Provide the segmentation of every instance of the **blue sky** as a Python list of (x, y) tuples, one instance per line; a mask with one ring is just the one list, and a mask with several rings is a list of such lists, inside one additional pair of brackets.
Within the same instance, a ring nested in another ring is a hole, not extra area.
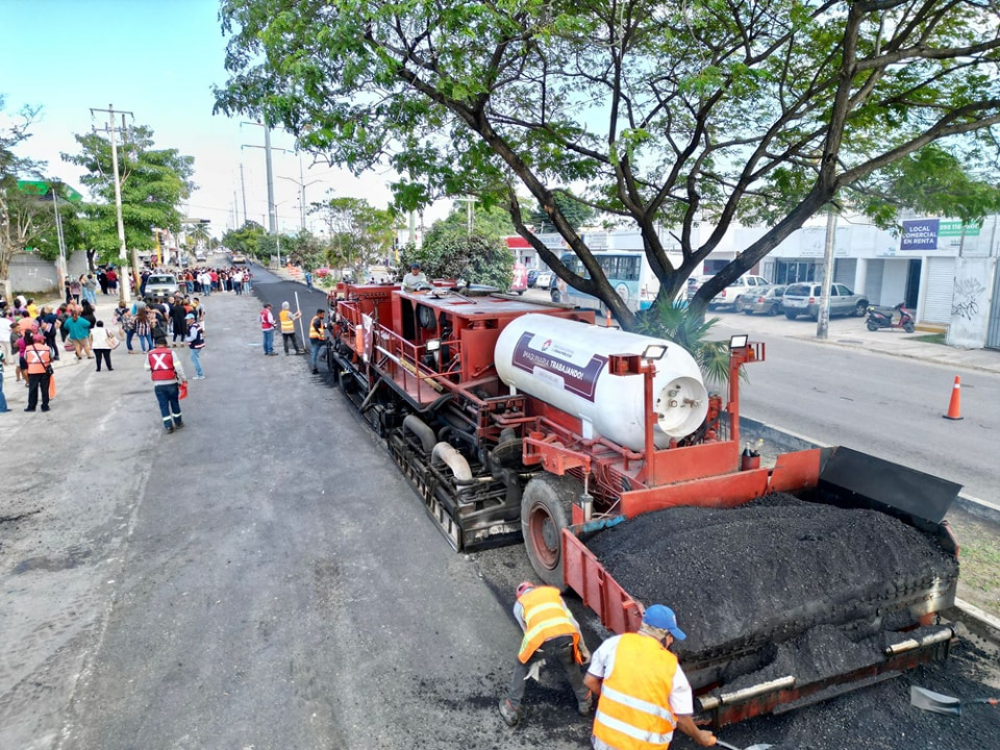
[[(6, 105), (1, 117), (8, 117), (24, 105), (41, 106), (40, 120), (31, 129), (33, 136), (19, 152), (48, 162), (48, 173), (80, 189), (79, 168), (61, 161), (59, 153), (78, 151), (73, 136), (107, 124), (107, 114), (89, 112), (94, 108), (132, 111), (135, 123), (152, 127), (157, 148), (175, 148), (195, 158), (195, 182), (198, 186), (187, 209), (190, 216), (210, 219), (216, 237), (233, 224), (234, 190), (241, 223), (243, 216), (239, 166), (243, 162), (248, 217), (266, 225), (267, 206), (264, 150), (243, 145), (263, 145), (263, 129), (213, 114), (212, 86), (225, 83), (224, 57), (225, 43), (217, 17), (219, 0), (0, 0), (0, 91)], [(372, 204), (383, 208), (391, 197), (380, 176), (372, 174), (358, 181), (342, 172), (318, 166), (309, 169), (311, 159), (304, 157), (305, 182), (321, 181), (306, 188), (306, 203), (318, 200), (335, 185), (337, 196), (364, 197)], [(281, 229), (294, 232), (299, 226), (299, 163), (297, 155), (274, 153), (275, 196)], [(272, 146), (293, 149), (295, 140), (280, 131), (273, 134)]]

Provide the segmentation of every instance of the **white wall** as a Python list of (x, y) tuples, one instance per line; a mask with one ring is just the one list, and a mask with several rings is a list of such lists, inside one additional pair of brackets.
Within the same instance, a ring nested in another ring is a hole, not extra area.
[(957, 264), (954, 290), (951, 309), (951, 316), (947, 339), (948, 345), (968, 348), (982, 348), (986, 340), (988, 332), (991, 293), (996, 265), (996, 258), (961, 258)]

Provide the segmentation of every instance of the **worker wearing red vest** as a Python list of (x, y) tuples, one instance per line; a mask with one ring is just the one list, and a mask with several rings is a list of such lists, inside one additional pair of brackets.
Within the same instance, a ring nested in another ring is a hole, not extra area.
[(584, 683), (599, 699), (593, 729), (592, 744), (595, 750), (666, 750), (671, 742), (674, 730), (678, 728), (701, 746), (713, 746), (717, 740), (711, 732), (699, 729), (693, 721), (693, 699), (690, 685), (674, 654), (668, 650), (674, 639), (683, 640), (687, 637), (678, 627), (676, 617), (670, 608), (657, 604), (646, 610), (638, 633), (628, 633), (607, 639), (595, 652)]
[(265, 356), (275, 356), (278, 354), (273, 350), (274, 332), (276, 322), (272, 313), (270, 303), (265, 303), (261, 311), (259, 316), (263, 337), (263, 350)]
[(188, 383), (179, 359), (168, 346), (165, 336), (156, 339), (154, 348), (148, 352), (145, 369), (150, 372), (163, 421), (163, 426), (168, 434), (184, 427), (179, 400), (179, 383)]
[(38, 403), (39, 389), (41, 390), (41, 411), (46, 412), (50, 410), (49, 396), (51, 358), (50, 350), (45, 343), (45, 338), (40, 334), (34, 334), (30, 343), (25, 348), (25, 358), (27, 365), (28, 387), (29, 387), (28, 402), (25, 412), (35, 412)]
[(509, 727), (518, 724), (522, 714), (520, 705), (524, 695), (526, 680), (531, 677), (537, 678), (540, 667), (549, 659), (555, 659), (561, 663), (577, 699), (579, 714), (586, 716), (592, 707), (591, 693), (584, 684), (580, 666), (590, 655), (580, 633), (579, 625), (566, 606), (558, 590), (551, 586), (538, 586), (526, 580), (517, 586), (514, 614), (524, 633), (507, 697), (499, 702), (499, 712)]

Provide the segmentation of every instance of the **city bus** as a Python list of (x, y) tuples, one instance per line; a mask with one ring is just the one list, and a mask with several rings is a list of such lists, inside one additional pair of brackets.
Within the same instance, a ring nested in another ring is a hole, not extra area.
[[(645, 253), (641, 251), (595, 251), (594, 255), (612, 287), (632, 311), (646, 310), (654, 303), (660, 288), (659, 280), (653, 272)], [(558, 283), (560, 301), (587, 308), (596, 309), (603, 312), (603, 305), (597, 298), (568, 286), (560, 279)], [(590, 278), (581, 261), (574, 253), (564, 253), (561, 257), (561, 262), (576, 274)]]

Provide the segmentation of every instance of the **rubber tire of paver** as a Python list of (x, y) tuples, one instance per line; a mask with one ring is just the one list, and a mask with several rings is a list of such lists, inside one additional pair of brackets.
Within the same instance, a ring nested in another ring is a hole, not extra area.
[(523, 493), (521, 508), (521, 522), (526, 551), (530, 562), (537, 575), (544, 583), (565, 591), (567, 587), (563, 579), (563, 561), (561, 541), (561, 530), (571, 524), (573, 502), (582, 492), (582, 485), (572, 477), (545, 475), (530, 480)]

